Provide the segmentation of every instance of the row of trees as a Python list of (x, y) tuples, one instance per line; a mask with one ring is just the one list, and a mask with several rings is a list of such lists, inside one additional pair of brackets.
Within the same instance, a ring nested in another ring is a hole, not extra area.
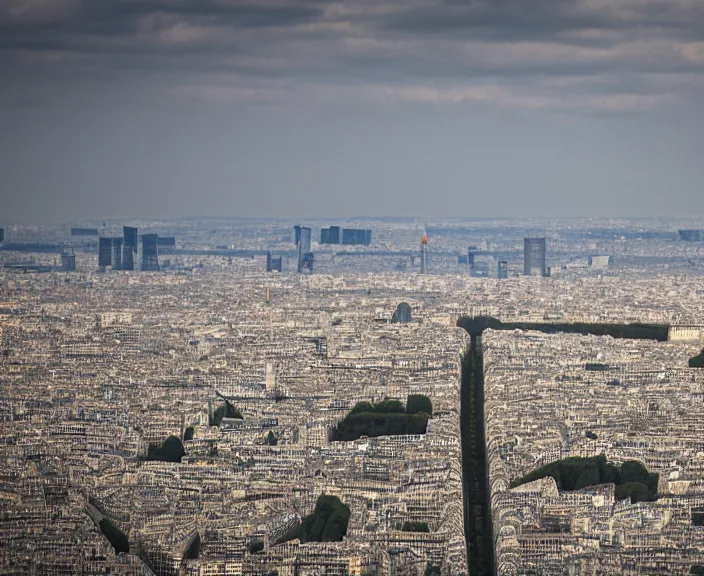
[(607, 461), (604, 454), (594, 457), (573, 457), (553, 462), (536, 469), (515, 481), (510, 485), (514, 487), (547, 477), (553, 477), (557, 483), (558, 489), (566, 491), (578, 490), (590, 486), (608, 483), (612, 483), (616, 485), (615, 495), (617, 499), (624, 499), (630, 497), (632, 502), (651, 501), (657, 499), (658, 474), (650, 473), (639, 461), (627, 461), (619, 466)]
[(101, 530), (115, 550), (116, 555), (122, 552), (129, 553), (129, 544), (127, 536), (107, 518), (103, 518), (99, 524)]
[(346, 534), (351, 510), (335, 496), (321, 495), (318, 499), (313, 513), (306, 517), (300, 524), (281, 539), (282, 542), (288, 541), (298, 538), (302, 543), (311, 542), (340, 542)]
[(662, 324), (644, 324), (640, 323), (630, 324), (584, 323), (550, 323), (516, 322), (505, 323), (495, 318), (486, 316), (473, 317), (461, 316), (457, 322), (457, 326), (463, 328), (471, 335), (480, 335), (485, 329), (504, 330), (510, 330), (519, 329), (525, 331), (538, 331), (549, 334), (562, 333), (590, 334), (599, 336), (606, 335), (616, 338), (637, 339), (646, 339), (660, 341), (668, 341), (669, 326)]
[(421, 395), (409, 395), (405, 406), (397, 400), (385, 400), (377, 404), (373, 404), (369, 402), (358, 402), (338, 425), (333, 433), (333, 439), (339, 441), (350, 441), (358, 439), (363, 436), (373, 437), (393, 435), (422, 434), (426, 432), (428, 418), (432, 413), (432, 403), (428, 397)]

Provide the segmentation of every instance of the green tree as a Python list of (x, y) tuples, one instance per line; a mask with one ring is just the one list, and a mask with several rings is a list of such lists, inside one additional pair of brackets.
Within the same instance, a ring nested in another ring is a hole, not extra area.
[(180, 463), (182, 458), (185, 454), (185, 449), (180, 439), (176, 436), (171, 435), (165, 440), (161, 446), (155, 445), (150, 445), (148, 451), (147, 460), (157, 461), (176, 462)]
[(430, 416), (433, 412), (432, 402), (426, 395), (409, 395), (407, 399), (406, 410), (406, 414), (411, 414), (424, 413)]
[(266, 437), (265, 442), (268, 446), (273, 446), (277, 445), (278, 442), (276, 437), (273, 432), (274, 431), (269, 431)]
[(318, 497), (313, 513), (305, 518), (297, 527), (283, 537), (281, 541), (288, 541), (297, 538), (303, 543), (308, 542), (328, 542), (341, 541), (346, 534), (351, 510), (335, 496), (322, 496)]
[(192, 440), (194, 436), (194, 427), (190, 426), (185, 430), (184, 437), (184, 441)]
[(401, 530), (409, 532), (416, 532), (429, 533), (430, 529), (428, 523), (426, 522), (405, 521), (402, 526)]
[(704, 349), (696, 356), (690, 358), (688, 364), (690, 368), (704, 368)]

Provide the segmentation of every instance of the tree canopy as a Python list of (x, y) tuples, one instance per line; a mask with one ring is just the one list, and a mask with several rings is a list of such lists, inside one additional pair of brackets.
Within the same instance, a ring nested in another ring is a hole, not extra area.
[(704, 368), (704, 349), (696, 356), (690, 358), (688, 363), (690, 368)]
[(426, 522), (405, 521), (402, 526), (401, 530), (409, 532), (416, 532), (429, 533), (430, 529), (428, 523)]
[(285, 535), (282, 541), (288, 541), (298, 538), (302, 543), (311, 542), (332, 542), (341, 541), (346, 534), (351, 510), (335, 496), (321, 495), (318, 499), (313, 513), (303, 519), (301, 524)]
[(161, 446), (150, 444), (148, 450), (147, 460), (155, 461), (178, 462), (180, 463), (182, 458), (185, 454), (185, 449), (180, 439), (176, 436), (171, 435), (165, 440)]
[(512, 482), (511, 486), (516, 487), (542, 478), (553, 477), (557, 484), (558, 489), (566, 491), (576, 490), (595, 485), (609, 483), (614, 483), (616, 487), (615, 495), (617, 499), (624, 499), (630, 497), (632, 502), (655, 500), (657, 496), (658, 474), (651, 474), (639, 461), (626, 461), (620, 467), (607, 461), (604, 454), (594, 457), (574, 457), (556, 461), (541, 467)]
[(430, 416), (433, 412), (432, 402), (426, 395), (409, 395), (407, 399), (406, 410), (406, 414), (411, 414), (424, 413)]
[(385, 400), (377, 404), (373, 404), (367, 401), (358, 402), (338, 425), (333, 435), (334, 440), (341, 441), (350, 441), (358, 439), (363, 436), (371, 437), (413, 434), (422, 434), (426, 432), (428, 418), (432, 411), (432, 403), (428, 397), (421, 395), (413, 395), (408, 397), (406, 408), (397, 400)]
[(184, 441), (192, 440), (194, 436), (194, 429), (191, 425), (190, 427), (186, 428), (184, 435)]

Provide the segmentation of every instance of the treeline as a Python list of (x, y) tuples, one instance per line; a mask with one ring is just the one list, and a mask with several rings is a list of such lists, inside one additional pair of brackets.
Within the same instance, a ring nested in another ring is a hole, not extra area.
[(333, 431), (333, 441), (349, 441), (356, 440), (363, 436), (371, 437), (414, 434), (425, 434), (427, 427), (427, 421), (432, 412), (432, 402), (424, 395), (409, 395), (405, 407), (401, 402), (394, 400), (385, 400), (377, 404), (373, 404), (369, 402), (358, 402)]
[(542, 478), (551, 477), (555, 479), (558, 489), (565, 491), (578, 490), (587, 487), (601, 484), (612, 483), (616, 484), (615, 495), (617, 500), (622, 500), (630, 497), (632, 502), (647, 501), (652, 501), (657, 498), (658, 474), (649, 472), (639, 461), (627, 461), (619, 466), (607, 461), (603, 454), (595, 457), (573, 457), (553, 462), (539, 468), (512, 482), (511, 487), (516, 487)]
[(689, 359), (688, 363), (690, 368), (704, 368), (704, 348), (699, 354)]
[(302, 543), (311, 542), (340, 542), (346, 534), (351, 510), (335, 496), (321, 495), (318, 499), (313, 513), (306, 517), (301, 523), (282, 538), (281, 543), (298, 538)]
[(129, 544), (127, 536), (107, 518), (104, 518), (100, 521), (99, 526), (102, 532), (106, 537), (114, 549), (116, 554), (123, 552), (129, 552)]
[(412, 532), (429, 533), (430, 529), (428, 523), (426, 522), (405, 521), (402, 526), (401, 531)]
[(224, 418), (244, 419), (243, 418), (239, 411), (227, 400), (225, 400), (224, 404), (217, 408), (211, 417), (209, 422), (210, 426), (219, 426)]
[(621, 339), (643, 339), (661, 341), (668, 341), (669, 326), (661, 324), (645, 324), (641, 323), (627, 324), (583, 323), (553, 323), (513, 322), (505, 323), (495, 318), (486, 316), (471, 317), (461, 316), (457, 321), (457, 326), (463, 328), (471, 335), (480, 335), (485, 329), (506, 330), (540, 331), (547, 334), (564, 333), (573, 333), (585, 335), (608, 336)]
[(180, 439), (176, 436), (171, 435), (165, 440), (161, 446), (157, 444), (150, 444), (148, 448), (148, 453), (145, 460), (154, 461), (176, 462), (180, 463), (182, 458), (185, 454), (185, 449)]

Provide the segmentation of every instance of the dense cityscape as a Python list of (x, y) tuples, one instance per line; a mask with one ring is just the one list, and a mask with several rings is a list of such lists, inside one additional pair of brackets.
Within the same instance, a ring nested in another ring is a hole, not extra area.
[(473, 220), (360, 219), (343, 221), (192, 218), (179, 220), (124, 220), (33, 226), (4, 222), (0, 234), (0, 463), (0, 574), (225, 575), (498, 575), (704, 574), (704, 284), (704, 223), (693, 219)]

